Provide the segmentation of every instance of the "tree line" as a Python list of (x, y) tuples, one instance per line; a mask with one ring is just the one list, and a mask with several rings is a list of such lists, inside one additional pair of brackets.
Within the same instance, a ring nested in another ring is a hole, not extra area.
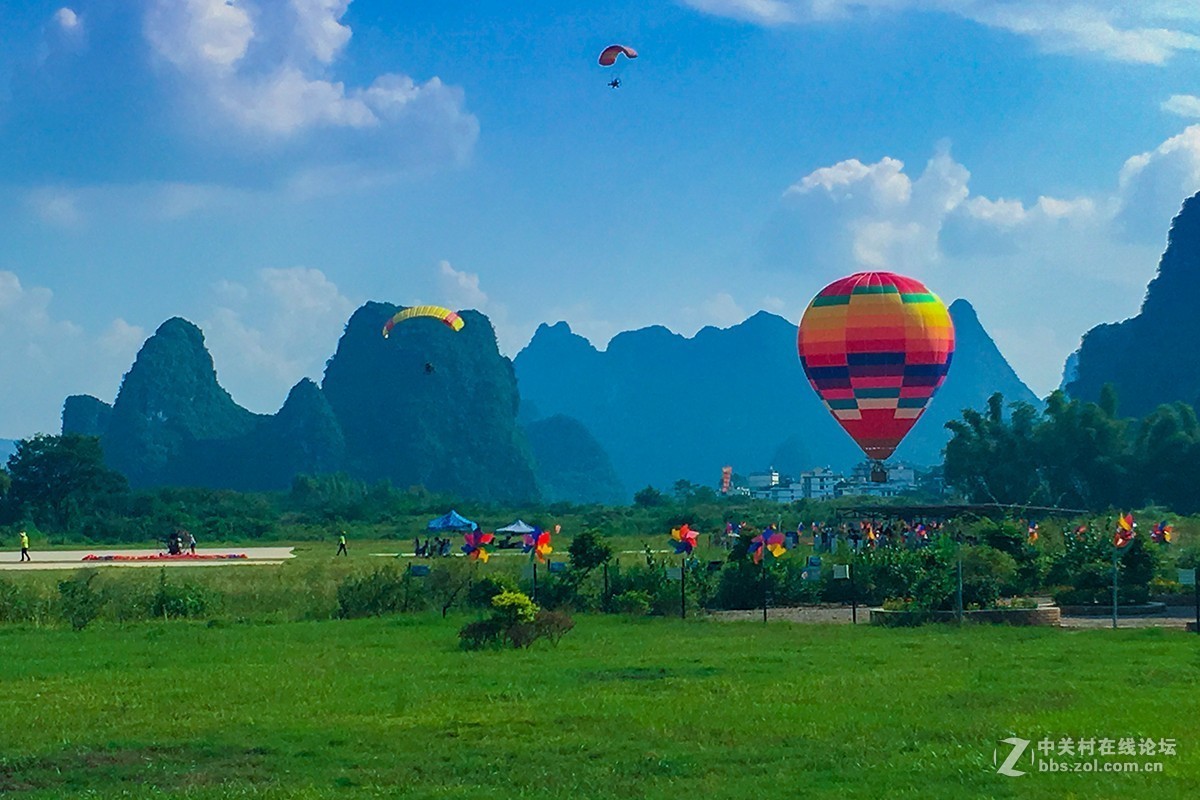
[(944, 471), (946, 484), (972, 502), (1051, 506), (1095, 511), (1111, 508), (1165, 507), (1183, 515), (1200, 511), (1200, 422), (1192, 405), (1182, 402), (1162, 405), (1142, 419), (1120, 417), (1117, 394), (1111, 385), (1104, 386), (1097, 403), (1069, 398), (1062, 390), (1052, 393), (1041, 410), (1026, 402), (1005, 403), (1001, 393), (990, 396), (985, 410), (964, 410), (961, 419), (946, 423), (952, 435), (945, 449)]

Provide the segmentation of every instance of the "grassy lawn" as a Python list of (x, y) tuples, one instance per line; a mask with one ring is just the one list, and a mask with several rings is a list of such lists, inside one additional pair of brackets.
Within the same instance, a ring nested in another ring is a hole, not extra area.
[[(497, 798), (1014, 797), (1192, 797), (1200, 771), (1200, 637), (1159, 630), (1075, 631), (978, 627), (907, 630), (583, 616), (558, 648), (470, 653), (457, 650), (456, 629), (464, 620), (418, 615), (369, 620), (248, 624), (169, 622), (97, 625), (81, 631), (0, 625), (0, 795), (7, 797), (330, 797)], [(1173, 737), (1179, 746), (1161, 774), (996, 774), (992, 756), (998, 740), (1008, 737)]]

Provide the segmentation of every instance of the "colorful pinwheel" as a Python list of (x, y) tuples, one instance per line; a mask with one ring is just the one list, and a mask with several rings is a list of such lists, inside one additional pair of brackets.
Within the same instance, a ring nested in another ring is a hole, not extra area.
[(1156, 543), (1170, 543), (1173, 527), (1164, 520), (1154, 526), (1151, 531), (1151, 539)]
[(676, 528), (671, 531), (671, 537), (674, 543), (676, 554), (691, 554), (695, 548), (698, 534), (685, 523), (680, 528)]
[(782, 533), (777, 532), (772, 528), (766, 528), (752, 540), (748, 551), (752, 554), (755, 565), (761, 563), (765, 551), (769, 551), (775, 558), (781, 557), (786, 551), (786, 540)]
[(484, 545), (491, 544), (494, 538), (494, 533), (485, 533), (478, 529), (464, 534), (465, 543), (461, 550), (473, 560), (480, 560), (486, 563), (490, 556)]
[(1118, 524), (1113, 541), (1115, 547), (1122, 548), (1128, 545), (1136, 536), (1136, 525), (1132, 513), (1118, 516)]
[(547, 557), (553, 550), (550, 543), (551, 539), (550, 533), (538, 529), (523, 536), (523, 552), (529, 554), (540, 563), (546, 563)]

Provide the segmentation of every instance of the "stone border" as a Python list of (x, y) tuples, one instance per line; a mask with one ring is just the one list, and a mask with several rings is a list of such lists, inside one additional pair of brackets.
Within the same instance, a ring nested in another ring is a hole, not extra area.
[[(1118, 616), (1142, 616), (1164, 614), (1168, 611), (1166, 604), (1161, 602), (1152, 602), (1143, 604), (1118, 605)], [(1060, 607), (1062, 614), (1073, 616), (1110, 616), (1112, 612), (1112, 604), (1086, 604), (1084, 605), (1065, 605)]]
[[(1015, 626), (1059, 626), (1061, 621), (1061, 611), (1056, 605), (1041, 605), (1036, 608), (1028, 609), (1005, 608), (963, 611), (964, 622), (976, 623), (1005, 624)], [(895, 611), (878, 608), (870, 608), (870, 624), (891, 627), (907, 627), (920, 625), (929, 622), (952, 623), (957, 621), (957, 613), (952, 611), (934, 611), (930, 612), (910, 611)]]

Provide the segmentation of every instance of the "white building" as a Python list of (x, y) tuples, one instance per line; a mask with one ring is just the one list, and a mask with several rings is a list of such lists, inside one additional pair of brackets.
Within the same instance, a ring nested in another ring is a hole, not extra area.
[(834, 473), (829, 467), (823, 467), (800, 473), (800, 482), (803, 492), (803, 497), (807, 499), (830, 499), (836, 497), (838, 484), (845, 480), (841, 473)]
[(759, 490), (768, 489), (779, 485), (780, 477), (779, 473), (772, 466), (768, 471), (762, 472), (750, 473), (747, 479), (747, 483), (753, 495), (755, 490)]

